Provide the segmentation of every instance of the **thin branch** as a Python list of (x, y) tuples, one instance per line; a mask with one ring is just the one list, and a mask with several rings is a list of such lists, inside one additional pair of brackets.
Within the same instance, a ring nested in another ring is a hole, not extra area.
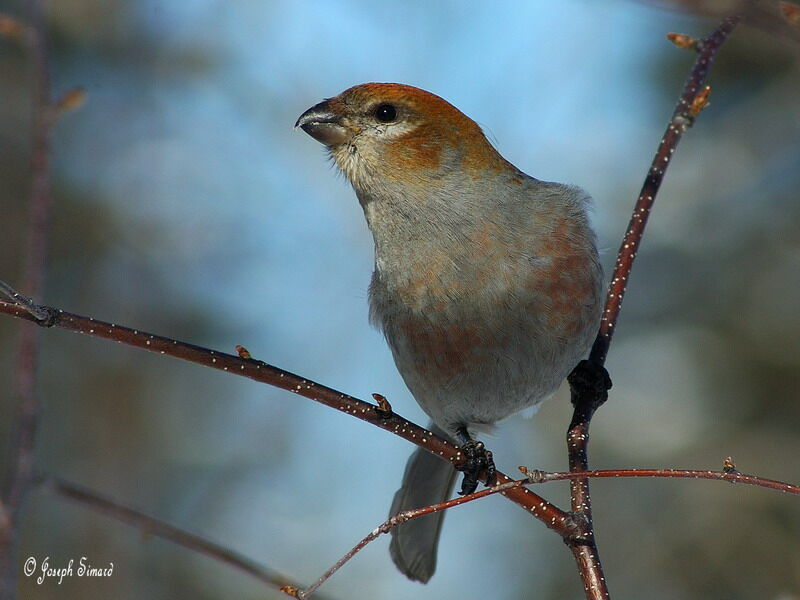
[[(36, 318), (29, 307), (0, 301), (0, 312), (47, 327), (53, 327), (113, 341), (245, 377), (289, 391), (384, 429), (458, 466), (465, 460), (459, 448), (446, 440), (392, 412), (387, 403), (379, 407), (258, 360), (236, 356), (137, 330), (43, 306), (36, 306), (35, 312), (43, 311), (50, 316), (43, 321)], [(569, 515), (540, 496), (522, 488), (511, 488), (502, 494), (532, 514), (549, 528), (565, 536), (571, 532)], [(513, 480), (498, 471), (497, 484), (508, 483)]]
[[(632, 216), (618, 252), (617, 261), (613, 273), (599, 332), (590, 356), (591, 361), (600, 365), (604, 364), (618, 319), (628, 281), (652, 207), (674, 152), (684, 132), (688, 129), (707, 102), (707, 90), (705, 82), (718, 50), (741, 20), (741, 15), (735, 15), (724, 19), (710, 36), (697, 42), (698, 56), (658, 148), (634, 208)], [(703, 94), (701, 102), (697, 102), (699, 94)]]
[[(568, 377), (574, 411), (567, 433), (567, 443), (569, 468), (572, 473), (584, 472), (588, 470), (588, 453), (589, 427), (594, 411), (607, 400), (611, 382), (604, 367), (596, 365), (590, 361), (582, 361)], [(574, 528), (574, 534), (567, 542), (577, 563), (587, 598), (598, 600), (606, 600), (610, 597), (603, 573), (594, 534), (590, 492), (588, 478), (570, 478), (570, 490), (572, 517)]]
[[(588, 448), (590, 423), (595, 412), (607, 399), (611, 381), (604, 366), (620, 311), (627, 284), (651, 209), (673, 154), (683, 134), (707, 104), (710, 89), (704, 84), (718, 50), (742, 18), (740, 14), (723, 19), (711, 36), (700, 41), (685, 36), (670, 33), (669, 38), (680, 47), (697, 51), (698, 56), (650, 167), (619, 250), (606, 301), (598, 334), (587, 361), (582, 361), (569, 376), (574, 413), (567, 433), (569, 467), (572, 474), (588, 471)], [(587, 596), (591, 600), (606, 600), (610, 597), (602, 570), (594, 534), (588, 479), (572, 476), (570, 480), (572, 515), (576, 533), (566, 541), (577, 562)]]
[(81, 504), (90, 509), (137, 528), (145, 535), (152, 535), (169, 540), (183, 547), (228, 565), (249, 575), (275, 589), (280, 589), (287, 586), (298, 586), (297, 582), (279, 572), (259, 564), (236, 552), (156, 518), (147, 515), (137, 510), (121, 504), (90, 489), (61, 480), (53, 478), (44, 481), (42, 485), (54, 493)]
[(445, 510), (498, 493), (502, 493), (532, 483), (527, 479), (521, 479), (499, 484), (489, 488), (437, 504), (398, 513), (380, 525), (361, 540), (329, 569), (313, 584), (304, 590), (293, 586), (287, 586), (280, 590), (288, 595), (303, 600), (311, 597), (321, 585), (365, 547), (381, 535), (388, 533), (391, 529), (408, 521), (433, 513)]
[(793, 484), (738, 472), (734, 469), (728, 469), (721, 471), (677, 469), (619, 469), (593, 470), (577, 472), (553, 472), (531, 471), (521, 467), (520, 469), (527, 475), (531, 483), (539, 483), (586, 478), (671, 478), (694, 479), (717, 480), (735, 484), (751, 485), (794, 495), (800, 495), (800, 485)]
[[(23, 288), (36, 297), (42, 297), (45, 281), (51, 205), (50, 165), (52, 117), (49, 62), (43, 6), (41, 0), (27, 0), (28, 26), (24, 38), (29, 44), (32, 56), (35, 81), (34, 90), (34, 120), (32, 137), (30, 218), (23, 276)], [(16, 551), (20, 522), (20, 508), (32, 483), (34, 449), (40, 406), (36, 390), (36, 380), (39, 351), (39, 331), (24, 326), (20, 332), (16, 357), (17, 361), (13, 386), (17, 404), (17, 415), (12, 436), (11, 457), (3, 490), (4, 518), (0, 535), (0, 592), (3, 598), (14, 598), (16, 585)]]

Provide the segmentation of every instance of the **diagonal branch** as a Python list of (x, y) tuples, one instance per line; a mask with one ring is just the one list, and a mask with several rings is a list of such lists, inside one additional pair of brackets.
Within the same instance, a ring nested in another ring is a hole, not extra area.
[(257, 563), (240, 554), (197, 535), (186, 531), (159, 519), (147, 515), (135, 509), (123, 505), (90, 489), (59, 479), (54, 478), (43, 481), (45, 487), (55, 493), (122, 522), (137, 528), (144, 534), (152, 535), (169, 540), (183, 547), (226, 564), (247, 574), (275, 589), (280, 589), (287, 586), (298, 586), (296, 582), (281, 573)]
[[(367, 545), (383, 534), (389, 533), (393, 528), (406, 522), (420, 517), (445, 510), (498, 493), (500, 493), (532, 483), (529, 479), (523, 479), (510, 481), (476, 492), (433, 505), (401, 512), (392, 516), (376, 528), (361, 540), (329, 569), (313, 584), (304, 590), (293, 586), (287, 586), (280, 590), (288, 595), (303, 600), (310, 598), (318, 588)], [(525, 472), (529, 472), (524, 467), (520, 467)]]
[(740, 21), (740, 15), (734, 15), (723, 20), (709, 37), (697, 41), (694, 46), (698, 52), (698, 56), (655, 155), (637, 200), (627, 229), (619, 249), (597, 338), (592, 349), (590, 360), (600, 365), (604, 364), (619, 316), (628, 281), (654, 202), (679, 141), (707, 103), (708, 90), (704, 85), (718, 50)]
[[(377, 406), (263, 362), (251, 359), (244, 349), (239, 350), (241, 356), (236, 356), (149, 333), (51, 308), (36, 305), (28, 306), (0, 301), (0, 312), (47, 327), (54, 327), (99, 338), (115, 341), (131, 346), (245, 377), (283, 389), (315, 401), (386, 430), (458, 466), (465, 460), (459, 448), (446, 440), (392, 412), (387, 402)], [(568, 514), (538, 495), (522, 488), (513, 488), (502, 492), (505, 496), (532, 514), (549, 528), (565, 536), (572, 530)], [(503, 484), (513, 480), (498, 471), (497, 484)], [(44, 320), (39, 320), (32, 312), (50, 315)]]

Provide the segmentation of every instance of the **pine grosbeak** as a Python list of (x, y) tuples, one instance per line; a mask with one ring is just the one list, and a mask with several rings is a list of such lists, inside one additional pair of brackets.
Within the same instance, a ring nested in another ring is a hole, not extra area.
[[(440, 97), (409, 85), (367, 82), (317, 104), (301, 115), (296, 124), (324, 145), (355, 190), (375, 242), (375, 268), (369, 290), (370, 320), (384, 332), (400, 373), (417, 402), (433, 421), (432, 429), (461, 444), (475, 469), (493, 468), (489, 454), (470, 436), (519, 411), (549, 398), (588, 349), (597, 331), (601, 311), (602, 275), (593, 234), (585, 214), (589, 197), (580, 188), (533, 179), (509, 163), (492, 147), (477, 124)], [(412, 454), (391, 509), (391, 514), (444, 501), (451, 492), (456, 473), (449, 464), (421, 449)], [(427, 582), (435, 570), (438, 539), (443, 517), (441, 512), (408, 522), (394, 529), (390, 550), (396, 566), (411, 579)], [(476, 473), (466, 473), (462, 493), (473, 491), (477, 482)]]

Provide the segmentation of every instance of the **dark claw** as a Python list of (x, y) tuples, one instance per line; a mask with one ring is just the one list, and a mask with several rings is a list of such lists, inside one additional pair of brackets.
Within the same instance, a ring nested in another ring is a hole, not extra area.
[(492, 451), (486, 450), (485, 454), (486, 462), (487, 462), (486, 469), (486, 486), (489, 487), (496, 485), (497, 481), (497, 471), (493, 460), (493, 456)]
[(496, 480), (496, 470), (491, 451), (486, 450), (485, 445), (481, 442), (477, 442), (470, 439), (460, 447), (465, 454), (466, 460), (462, 466), (458, 468), (464, 475), (459, 495), (467, 495), (473, 493), (477, 489), (478, 481), (478, 477), (482, 472), (486, 472), (486, 485), (491, 486), (495, 484)]
[(462, 481), (462, 485), (458, 495), (462, 496), (470, 494), (476, 491), (477, 487), (478, 481), (474, 474), (475, 473), (465, 473)]

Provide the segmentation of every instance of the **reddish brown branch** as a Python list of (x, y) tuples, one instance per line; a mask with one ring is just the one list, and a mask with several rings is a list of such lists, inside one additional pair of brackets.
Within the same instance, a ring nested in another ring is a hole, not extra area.
[[(567, 442), (569, 467), (571, 474), (588, 471), (588, 454), (589, 426), (595, 410), (606, 401), (611, 382), (604, 368), (589, 361), (582, 361), (568, 377), (571, 390), (571, 400), (574, 407), (573, 417), (567, 431)], [(606, 600), (610, 597), (603, 573), (594, 534), (590, 492), (588, 479), (579, 477), (570, 477), (570, 483), (572, 520), (574, 528), (573, 535), (566, 539), (576, 561), (587, 599)]]
[[(737, 15), (723, 20), (710, 36), (702, 40), (671, 34), (670, 39), (679, 46), (698, 51), (697, 59), (656, 153), (638, 198), (627, 230), (621, 244), (606, 301), (599, 331), (588, 361), (582, 361), (569, 377), (574, 412), (567, 434), (567, 440), (570, 471), (574, 474), (588, 471), (588, 447), (590, 422), (596, 409), (606, 401), (611, 384), (604, 366), (620, 311), (627, 284), (651, 209), (673, 154), (681, 137), (707, 103), (709, 90), (704, 84), (714, 58), (721, 45), (742, 18)], [(574, 476), (570, 478), (572, 515), (576, 533), (566, 541), (573, 552), (589, 599), (604, 600), (610, 597), (602, 571), (594, 535), (588, 479)]]
[(276, 589), (298, 585), (294, 580), (274, 570), (259, 564), (236, 552), (156, 518), (147, 515), (139, 511), (121, 504), (92, 490), (58, 479), (53, 479), (43, 482), (45, 486), (57, 494), (79, 503), (94, 511), (104, 514), (139, 529), (143, 534), (152, 535), (169, 540), (183, 547), (233, 567)]
[[(660, 478), (706, 479), (745, 484), (793, 494), (800, 495), (800, 486), (738, 472), (730, 459), (726, 459), (724, 471), (668, 469), (632, 469), (600, 470), (573, 472), (547, 472), (520, 467), (519, 470), (526, 475), (525, 479), (517, 480), (433, 505), (400, 513), (389, 518), (361, 540), (318, 579), (314, 584), (303, 590), (295, 586), (286, 586), (282, 591), (296, 598), (307, 599), (328, 579), (367, 545), (393, 528), (415, 518), (453, 508), (457, 506), (517, 487), (566, 480), (573, 482), (593, 478), (637, 478), (641, 477)], [(597, 591), (604, 587), (603, 581), (597, 582), (591, 581), (588, 587)], [(591, 563), (587, 560), (585, 568), (591, 570)]]
[(710, 36), (694, 43), (698, 51), (698, 56), (653, 160), (634, 208), (633, 213), (619, 250), (598, 335), (589, 358), (596, 364), (604, 364), (618, 319), (628, 281), (652, 207), (674, 152), (683, 134), (693, 123), (700, 109), (705, 105), (705, 101), (698, 105), (694, 102), (699, 93), (707, 95), (705, 83), (714, 59), (719, 49), (742, 18), (739, 14), (724, 19)]
[(671, 478), (717, 480), (731, 483), (755, 486), (800, 496), (800, 485), (769, 479), (732, 470), (714, 471), (708, 470), (666, 469), (621, 469), (593, 470), (577, 472), (553, 472), (531, 471), (521, 467), (520, 469), (529, 477), (531, 483), (544, 483), (553, 481), (572, 480), (588, 478)]
[[(247, 359), (152, 334), (46, 307), (34, 306), (31, 310), (19, 305), (0, 301), (0, 312), (46, 326), (51, 326), (104, 339), (115, 341), (152, 352), (170, 356), (265, 383), (297, 394), (382, 428), (459, 466), (464, 459), (458, 447), (394, 413), (388, 413), (377, 406), (257, 360)], [(569, 515), (538, 495), (521, 488), (511, 488), (502, 494), (532, 514), (550, 528), (565, 536), (570, 530)], [(50, 315), (45, 321), (39, 320), (30, 312), (35, 309)], [(497, 483), (502, 484), (513, 480), (498, 472)]]
[(408, 521), (433, 513), (445, 510), (498, 493), (502, 493), (532, 483), (527, 479), (521, 479), (499, 484), (489, 488), (437, 504), (398, 513), (380, 525), (361, 540), (329, 569), (313, 584), (304, 590), (293, 586), (287, 586), (281, 590), (288, 595), (300, 599), (310, 598), (320, 586), (365, 547), (381, 535), (387, 533), (393, 528)]

